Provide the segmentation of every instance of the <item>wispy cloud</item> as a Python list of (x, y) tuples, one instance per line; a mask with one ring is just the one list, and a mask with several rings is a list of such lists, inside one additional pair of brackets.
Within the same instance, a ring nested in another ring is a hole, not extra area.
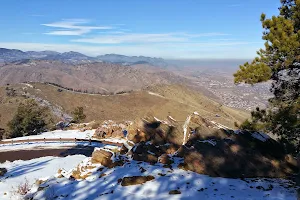
[(182, 37), (178, 37), (171, 34), (144, 34), (134, 33), (132, 34), (124, 34), (106, 35), (102, 35), (97, 37), (76, 39), (72, 40), (74, 42), (90, 43), (101, 44), (112, 44), (131, 43), (151, 43), (172, 42), (181, 42), (186, 41), (186, 38)]
[(237, 41), (237, 39), (227, 38), (217, 38), (213, 39), (210, 40), (214, 41)]
[[(100, 44), (133, 44), (156, 43), (165, 43), (172, 42), (176, 43), (187, 42), (192, 42), (192, 41), (202, 37), (212, 37), (225, 36), (229, 34), (227, 34), (218, 32), (198, 33), (179, 32), (163, 33), (132, 33), (131, 30), (121, 27), (126, 24), (115, 24), (112, 26), (93, 26), (89, 25), (90, 21), (86, 19), (66, 19), (68, 20), (57, 21), (59, 22), (47, 23), (41, 25), (56, 29), (49, 32), (44, 33), (49, 35), (64, 36), (81, 36), (80, 38), (72, 39), (71, 42), (81, 43)], [(93, 32), (93, 36), (89, 36), (86, 34)]]
[(193, 39), (203, 37), (210, 37), (227, 35), (228, 34), (220, 33), (203, 33), (199, 34), (179, 33), (150, 33), (152, 34), (146, 33), (123, 33), (119, 32), (118, 34), (101, 35), (96, 37), (86, 38), (74, 39), (70, 41), (75, 42), (87, 43), (102, 44), (120, 44), (124, 43), (128, 44), (133, 43), (158, 43), (177, 42), (175, 43), (184, 42), (188, 42), (192, 40)]
[(57, 22), (42, 24), (44, 26), (55, 28), (59, 29), (57, 30), (51, 31), (44, 34), (53, 35), (61, 35), (65, 36), (67, 35), (72, 36), (77, 35), (77, 36), (81, 35), (86, 34), (94, 30), (106, 30), (113, 29), (113, 27), (109, 26), (91, 26), (85, 25), (91, 21), (84, 19), (67, 19), (69, 20), (64, 20)]

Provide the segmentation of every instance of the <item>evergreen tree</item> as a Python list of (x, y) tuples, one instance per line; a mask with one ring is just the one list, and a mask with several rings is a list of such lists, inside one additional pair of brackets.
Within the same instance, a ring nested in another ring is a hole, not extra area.
[(270, 80), (272, 81), (271, 91), (275, 96), (269, 100), (269, 107), (265, 110), (258, 109), (252, 112), (252, 117), (250, 121), (248, 120), (241, 125), (242, 128), (254, 130), (261, 130), (278, 134), (283, 141), (293, 144), (297, 147), (300, 140), (300, 99), (299, 95), (300, 91), (300, 8), (300, 0), (281, 0), (282, 5), (279, 9), (280, 12), (278, 16), (273, 16), (267, 20), (265, 13), (261, 15), (262, 26), (264, 30), (262, 39), (266, 41), (264, 49), (261, 49), (257, 52), (258, 56), (250, 63), (244, 63), (234, 75), (235, 79), (235, 83), (239, 83), (243, 82), (249, 84), (253, 84)]
[(84, 115), (84, 111), (83, 107), (76, 107), (72, 113), (73, 117), (73, 121), (77, 123), (82, 122), (86, 117), (85, 113)]
[(40, 106), (32, 99), (28, 99), (23, 102), (19, 104), (17, 111), (13, 118), (8, 124), (8, 126), (10, 130), (8, 137), (14, 138), (15, 137), (20, 137), (28, 135), (34, 135), (39, 133), (45, 130), (47, 125), (47, 120), (46, 120), (49, 115), (49, 110), (45, 107)]

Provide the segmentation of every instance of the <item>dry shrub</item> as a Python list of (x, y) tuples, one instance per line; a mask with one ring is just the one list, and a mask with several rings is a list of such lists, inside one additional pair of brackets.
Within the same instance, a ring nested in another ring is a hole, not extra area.
[(18, 184), (20, 185), (17, 185), (17, 188), (11, 188), (13, 189), (12, 192), (13, 194), (18, 195), (25, 195), (29, 192), (31, 188), (28, 180), (25, 177), (25, 181)]

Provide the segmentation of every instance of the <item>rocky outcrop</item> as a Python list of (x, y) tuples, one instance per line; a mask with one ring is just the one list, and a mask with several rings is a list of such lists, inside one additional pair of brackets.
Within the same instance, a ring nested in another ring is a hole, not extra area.
[(109, 138), (124, 138), (126, 134), (124, 134), (124, 131), (128, 132), (127, 131), (127, 129), (131, 122), (117, 123), (111, 120), (107, 120), (109, 121), (104, 121), (96, 130), (93, 136), (93, 137), (98, 139)]
[(121, 181), (121, 185), (124, 186), (139, 185), (155, 179), (155, 177), (151, 176), (132, 176), (130, 177), (124, 177)]
[(91, 162), (94, 164), (100, 164), (105, 167), (112, 168), (118, 166), (123, 166), (125, 161), (127, 161), (125, 158), (119, 155), (114, 155), (116, 154), (110, 151), (105, 149), (99, 148), (100, 149), (95, 149), (92, 155)]
[(161, 155), (158, 159), (159, 162), (165, 165), (169, 165), (175, 162), (173, 161), (171, 156), (167, 154), (162, 154), (164, 155)]
[(96, 149), (92, 154), (92, 160), (91, 158), (92, 163), (98, 163), (104, 166), (110, 166), (112, 163), (112, 159), (113, 153), (109, 151), (102, 149)]
[(135, 143), (151, 141), (152, 144), (157, 145), (162, 145), (168, 143), (172, 143), (179, 144), (181, 143), (180, 138), (182, 138), (181, 124), (177, 122), (172, 121), (174, 122), (160, 120), (154, 117), (146, 117), (141, 120), (136, 120), (128, 129), (128, 139), (134, 142)]
[(222, 138), (221, 133), (218, 137), (216, 136), (206, 137), (204, 140), (202, 136), (197, 135), (190, 138), (188, 142), (177, 151), (177, 156), (184, 158), (184, 163), (180, 164), (181, 168), (203, 174), (207, 174), (211, 176), (232, 177), (238, 178), (249, 177), (286, 177), (294, 174), (297, 170), (294, 159), (286, 155), (282, 146), (274, 140), (270, 138), (266, 139), (266, 140), (259, 137), (255, 134), (247, 131), (242, 131), (238, 133), (224, 131), (227, 136)]
[(112, 162), (111, 157), (112, 159), (113, 154), (112, 152), (104, 150), (105, 149), (97, 149), (93, 152), (92, 157), (92, 163), (99, 163), (105, 166), (106, 164), (107, 166), (107, 164)]
[(131, 150), (134, 146), (135, 144), (131, 141), (127, 141), (125, 142), (124, 142), (120, 150), (120, 154), (122, 155), (126, 154), (131, 151)]
[[(182, 157), (184, 162), (179, 165), (180, 168), (211, 176), (232, 177), (287, 177), (297, 172), (298, 170), (296, 162), (294, 158), (286, 155), (282, 145), (264, 133), (244, 131), (234, 131), (225, 126), (201, 117), (198, 113), (195, 112), (188, 116), (185, 122), (181, 123), (181, 128), (179, 122), (175, 121), (165, 121), (154, 118), (148, 118), (143, 120), (142, 126), (136, 127), (137, 131), (133, 138), (137, 144), (132, 148), (131, 153), (134, 160), (143, 161), (152, 164), (159, 162), (169, 167), (173, 162), (172, 156)], [(172, 140), (173, 134), (178, 138), (178, 134), (183, 134), (185, 139), (181, 141), (183, 145), (180, 145)]]
[[(174, 163), (174, 157), (181, 157), (183, 162), (179, 164), (180, 168), (196, 172), (202, 174), (207, 174), (211, 176), (232, 177), (236, 178), (253, 177), (286, 177), (298, 172), (297, 163), (293, 157), (285, 154), (283, 146), (279, 143), (271, 138), (266, 134), (257, 132), (241, 131), (235, 131), (213, 121), (210, 121), (202, 117), (197, 112), (193, 112), (184, 122), (179, 122), (168, 116), (166, 120), (161, 120), (154, 117), (146, 117), (141, 120), (137, 120), (125, 128), (128, 132), (127, 141), (122, 147), (120, 151), (121, 155), (131, 156), (134, 160), (146, 162), (153, 164), (160, 163), (165, 166), (171, 168)], [(110, 152), (101, 151), (93, 152), (93, 162), (101, 163), (104, 166), (111, 167), (116, 166), (115, 160), (116, 156)], [(111, 121), (109, 126), (100, 127), (97, 133), (107, 133), (112, 135), (117, 131), (119, 126), (114, 126)], [(181, 140), (178, 139), (181, 134)]]

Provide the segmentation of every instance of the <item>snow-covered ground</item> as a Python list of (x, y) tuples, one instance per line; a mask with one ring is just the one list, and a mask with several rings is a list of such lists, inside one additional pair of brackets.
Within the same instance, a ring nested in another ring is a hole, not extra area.
[[(127, 163), (123, 166), (110, 169), (105, 168), (103, 171), (92, 170), (93, 174), (84, 180), (70, 180), (66, 178), (53, 178), (40, 186), (47, 187), (34, 194), (34, 188), (30, 196), (34, 199), (46, 199), (51, 196), (55, 196), (59, 199), (79, 200), (84, 199), (88, 200), (97, 199), (105, 200), (120, 199), (130, 200), (139, 199), (186, 199), (196, 200), (201, 199), (209, 199), (222, 200), (235, 199), (275, 200), (297, 200), (297, 195), (294, 188), (290, 188), (291, 184), (288, 181), (280, 179), (244, 179), (214, 178), (208, 176), (182, 170), (175, 167), (173, 169), (163, 168), (161, 164), (151, 165), (140, 162), (132, 161)], [(130, 186), (122, 186), (117, 182), (121, 178), (131, 176), (145, 176), (152, 175), (155, 179), (140, 185)], [(168, 193), (172, 190), (178, 190), (182, 194), (171, 195)], [(88, 158), (82, 163), (88, 163)], [(141, 172), (142, 167), (145, 171)], [(99, 175), (106, 174), (103, 176)]]
[(3, 176), (5, 177), (0, 177), (0, 200), (11, 199), (15, 200), (19, 198), (13, 192), (17, 187), (20, 183), (24, 183), (27, 178), (30, 185), (35, 184), (35, 181), (40, 178), (48, 178), (53, 175), (57, 173), (58, 169), (62, 168), (66, 170), (69, 170), (77, 166), (86, 156), (80, 155), (72, 155), (74, 156), (60, 157), (53, 157), (49, 156), (25, 161), (19, 160), (12, 162), (7, 162), (0, 164), (0, 168), (5, 168), (9, 171)]
[[(139, 199), (165, 199), (169, 198), (176, 199), (206, 199), (225, 200), (232, 199), (285, 200), (297, 200), (297, 195), (296, 190), (292, 183), (286, 180), (280, 179), (267, 179), (263, 178), (249, 179), (242, 179), (216, 178), (187, 171), (182, 170), (177, 168), (180, 159), (176, 159), (171, 169), (165, 168), (160, 164), (150, 165), (146, 163), (131, 160), (121, 167), (116, 167), (111, 169), (105, 168), (101, 171), (97, 170), (99, 166), (90, 169), (91, 175), (83, 180), (70, 180), (68, 178), (59, 178), (54, 176), (61, 167), (67, 172), (64, 174), (72, 174), (72, 169), (76, 167), (80, 162), (82, 167), (91, 160), (82, 155), (75, 155), (62, 158), (52, 157), (46, 157), (34, 159), (26, 161), (17, 161), (0, 164), (0, 168), (4, 167), (8, 169), (7, 173), (4, 177), (0, 177), (0, 199), (16, 199), (16, 197), (11, 197), (13, 189), (21, 182), (25, 182), (25, 177), (32, 184), (38, 179), (49, 180), (41, 185), (40, 192), (37, 186), (32, 187), (31, 194), (34, 199), (63, 199), (77, 200), (86, 199), (126, 199), (130, 200)], [(19, 140), (43, 138), (73, 138), (88, 139), (92, 137), (94, 130), (82, 132), (78, 130), (71, 130), (67, 131), (55, 131), (43, 133), (40, 135), (17, 138), (13, 141)], [(6, 149), (41, 148), (50, 148), (56, 146), (59, 148), (68, 146), (73, 143), (40, 143), (24, 144), (4, 145), (0, 146), (0, 152)], [(122, 186), (118, 182), (119, 179), (132, 176), (146, 176), (148, 175), (154, 176), (155, 179), (140, 185), (130, 186)], [(123, 143), (127, 141), (123, 139), (104, 139), (107, 141)], [(172, 190), (180, 191), (180, 194), (172, 195), (168, 194)], [(115, 148), (114, 146), (108, 145), (102, 145), (106, 148)]]
[(117, 143), (124, 143), (128, 141), (127, 139), (123, 138), (103, 138), (105, 139), (101, 139), (101, 141), (105, 141)]

